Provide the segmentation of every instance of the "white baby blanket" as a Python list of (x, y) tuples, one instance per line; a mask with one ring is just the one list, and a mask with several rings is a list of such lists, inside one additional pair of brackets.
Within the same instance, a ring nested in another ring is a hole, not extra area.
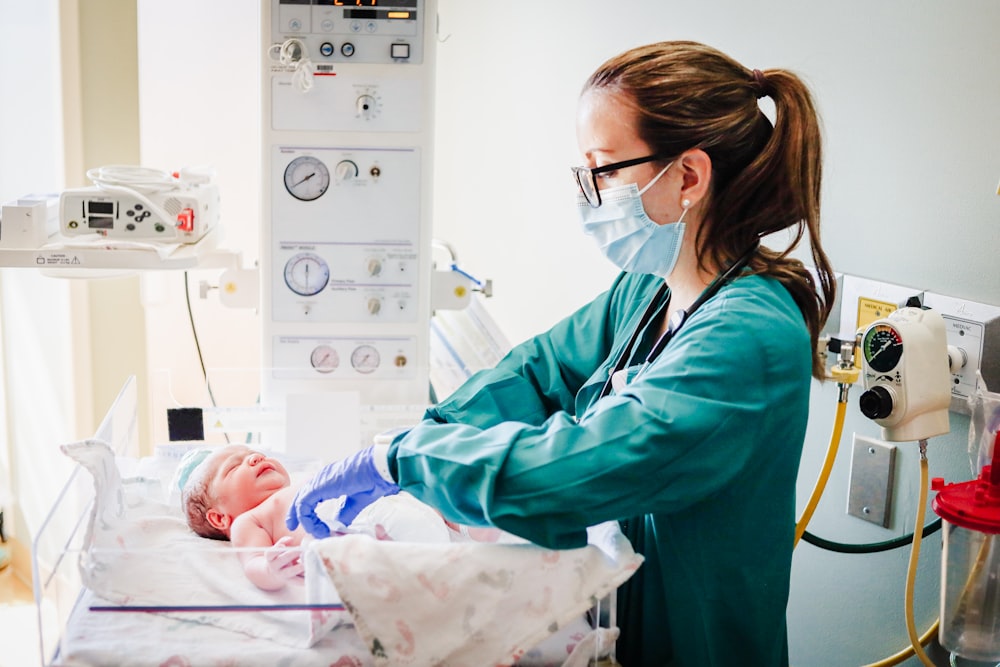
[[(468, 543), (446, 545), (381, 542), (357, 535), (315, 542), (308, 549), (319, 555), (378, 665), (447, 665), (451, 667), (481, 667), (485, 665), (509, 665), (524, 658), (532, 647), (579, 616), (630, 577), (643, 561), (614, 524), (607, 524), (589, 529), (590, 546), (573, 550), (551, 551), (533, 545)], [(599, 634), (590, 641), (613, 642), (617, 631), (610, 637)], [(586, 648), (581, 650), (582, 660), (587, 665)]]
[[(87, 469), (95, 479), (95, 500), (79, 565), (88, 589), (114, 604), (151, 607), (197, 605), (241, 607), (248, 611), (228, 612), (209, 609), (181, 613), (178, 618), (217, 626), (296, 647), (311, 646), (332, 629), (352, 621), (379, 665), (508, 665), (530, 656), (531, 648), (582, 614), (632, 575), (643, 561), (613, 523), (589, 529), (589, 547), (555, 552), (529, 544), (421, 543), (376, 540), (364, 534), (314, 541), (305, 549), (306, 583), (277, 592), (262, 592), (247, 580), (232, 545), (193, 535), (177, 508), (147, 500), (121, 481), (112, 450), (102, 441), (90, 440), (63, 446), (63, 451)], [(342, 597), (346, 610), (276, 611), (274, 605), (337, 604)], [(588, 639), (590, 645), (613, 642), (615, 631), (603, 631)]]

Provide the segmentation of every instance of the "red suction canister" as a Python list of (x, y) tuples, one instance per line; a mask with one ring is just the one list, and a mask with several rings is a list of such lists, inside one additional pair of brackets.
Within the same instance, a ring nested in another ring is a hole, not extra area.
[(931, 489), (938, 492), (932, 503), (933, 510), (943, 519), (956, 526), (994, 535), (1000, 534), (1000, 430), (994, 441), (991, 464), (984, 466), (978, 478), (967, 482), (951, 484), (945, 484), (943, 478), (932, 479)]
[(933, 480), (932, 489), (938, 492), (932, 504), (933, 509), (943, 520), (942, 588), (939, 639), (942, 646), (956, 655), (972, 660), (994, 662), (1000, 658), (1000, 536), (1000, 431), (994, 439), (991, 464), (984, 466), (978, 478), (968, 482), (946, 485), (940, 477)]

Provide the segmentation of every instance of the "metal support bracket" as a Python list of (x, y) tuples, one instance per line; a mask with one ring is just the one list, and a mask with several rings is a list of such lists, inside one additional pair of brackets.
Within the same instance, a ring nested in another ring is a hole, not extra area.
[(894, 476), (896, 446), (855, 434), (853, 446), (847, 513), (858, 518), (887, 528), (889, 524)]

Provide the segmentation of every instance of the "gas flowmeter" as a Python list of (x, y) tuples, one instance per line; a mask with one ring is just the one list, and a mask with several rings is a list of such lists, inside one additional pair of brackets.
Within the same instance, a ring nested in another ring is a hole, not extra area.
[(943, 317), (936, 311), (914, 307), (905, 307), (895, 311), (885, 318), (873, 322), (863, 333), (860, 346), (863, 365), (862, 377), (866, 391), (859, 397), (859, 406), (862, 413), (882, 426), (882, 439), (889, 441), (916, 441), (947, 433), (949, 429), (949, 410), (951, 395), (949, 354)]

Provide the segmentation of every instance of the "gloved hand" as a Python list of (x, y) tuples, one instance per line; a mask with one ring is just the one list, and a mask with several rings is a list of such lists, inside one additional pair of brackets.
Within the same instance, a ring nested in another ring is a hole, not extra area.
[(289, 530), (294, 530), (301, 524), (306, 531), (317, 538), (329, 537), (330, 529), (316, 514), (316, 507), (323, 501), (345, 496), (344, 504), (338, 516), (339, 521), (348, 526), (363, 509), (381, 497), (396, 494), (401, 490), (395, 483), (386, 480), (375, 467), (372, 447), (368, 447), (340, 461), (330, 464), (323, 469), (305, 486), (298, 492), (290, 508), (286, 523)]

